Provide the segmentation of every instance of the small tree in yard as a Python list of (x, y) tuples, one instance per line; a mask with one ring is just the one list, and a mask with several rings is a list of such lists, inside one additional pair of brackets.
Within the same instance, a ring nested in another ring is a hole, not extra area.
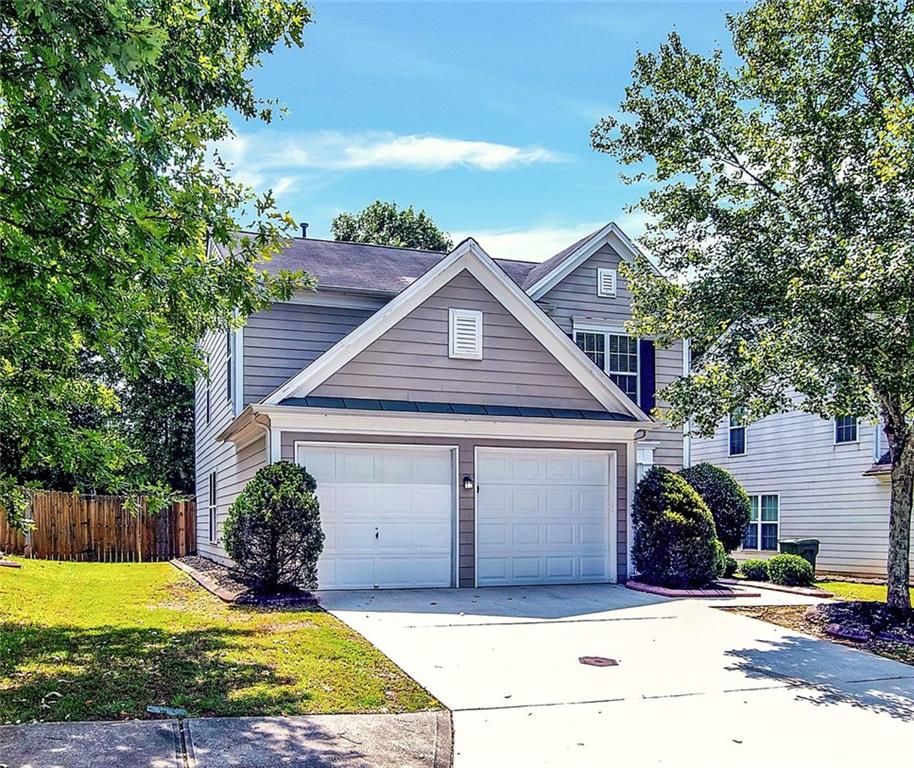
[(695, 490), (680, 476), (658, 465), (650, 469), (636, 487), (632, 511), (634, 534), (632, 554), (637, 572), (648, 582), (674, 588), (701, 586), (713, 581), (718, 574), (718, 544), (712, 517), (709, 510)]
[(713, 517), (718, 537), (727, 553), (731, 552), (740, 546), (751, 515), (751, 502), (745, 490), (730, 473), (723, 469), (708, 463), (701, 463), (684, 469), (679, 472), (692, 487), (696, 490), (708, 507)]
[(651, 335), (661, 344), (684, 338), (693, 339), (694, 369), (665, 390), (669, 420), (706, 436), (731, 411), (743, 407), (749, 420), (797, 408), (826, 418), (853, 416), (882, 420), (892, 461), (887, 574), (889, 606), (910, 611), (908, 588), (914, 454), (914, 5), (893, 0), (761, 0), (742, 14), (727, 17), (739, 66), (727, 67), (721, 50), (707, 56), (689, 52), (675, 33), (656, 53), (639, 53), (621, 108), (626, 118), (602, 120), (593, 131), (593, 147), (639, 168), (635, 179), (656, 184), (640, 205), (651, 221), (644, 241), (673, 281), (656, 276), (645, 259), (626, 271), (633, 295), (632, 333)]
[(235, 562), (242, 577), (258, 591), (274, 593), (284, 588), (296, 587), (315, 588), (317, 561), (323, 547), (324, 535), (321, 529), (315, 479), (302, 467), (290, 462), (279, 462), (260, 469), (231, 505), (224, 528), (224, 545), (227, 553)]

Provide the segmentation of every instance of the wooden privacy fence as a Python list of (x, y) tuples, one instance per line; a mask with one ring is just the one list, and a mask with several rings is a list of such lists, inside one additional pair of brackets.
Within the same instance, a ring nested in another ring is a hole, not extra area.
[(124, 498), (116, 496), (91, 496), (55, 491), (32, 492), (32, 518), (35, 524), (30, 533), (24, 535), (10, 527), (5, 511), (0, 510), (0, 551), (42, 559), (115, 562), (126, 561), (160, 561), (195, 553), (196, 544), (196, 518), (194, 501), (176, 502), (154, 514), (145, 512), (145, 501), (141, 499), (139, 513), (125, 509)]

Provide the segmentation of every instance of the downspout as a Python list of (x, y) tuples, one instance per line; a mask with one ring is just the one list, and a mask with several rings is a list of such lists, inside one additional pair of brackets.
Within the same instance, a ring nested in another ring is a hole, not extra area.
[(629, 578), (635, 575), (632, 560), (633, 537), (632, 511), (637, 471), (637, 443), (647, 436), (647, 430), (638, 428), (634, 433), (628, 449), (627, 464), (626, 513), (626, 571)]
[(253, 417), (253, 422), (263, 430), (265, 438), (266, 465), (272, 464), (272, 447), (271, 443), (272, 435), (272, 430), (268, 416), (266, 423), (260, 421), (259, 414)]

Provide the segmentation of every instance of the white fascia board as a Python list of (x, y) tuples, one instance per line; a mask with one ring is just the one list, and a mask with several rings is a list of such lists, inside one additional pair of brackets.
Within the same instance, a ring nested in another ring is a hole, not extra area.
[(471, 240), (465, 240), (447, 256), (441, 260), (411, 285), (307, 367), (287, 381), (263, 400), (263, 404), (276, 404), (296, 393), (300, 397), (311, 391), (415, 308), (439, 288), (461, 271), (463, 259), (470, 253), (475, 242)]
[[(632, 262), (643, 253), (614, 222), (610, 222), (558, 265), (549, 273), (545, 275), (526, 291), (535, 300), (539, 299), (607, 243), (625, 260)], [(659, 275), (659, 271), (651, 264), (653, 271)]]
[(353, 411), (285, 406), (256, 405), (256, 412), (268, 415), (273, 433), (281, 431), (297, 431), (334, 434), (419, 435), (427, 437), (465, 437), (588, 442), (631, 442), (638, 431), (657, 425), (653, 422), (626, 422), (553, 419), (500, 419), (496, 417), (480, 417), (455, 414), (437, 414)]

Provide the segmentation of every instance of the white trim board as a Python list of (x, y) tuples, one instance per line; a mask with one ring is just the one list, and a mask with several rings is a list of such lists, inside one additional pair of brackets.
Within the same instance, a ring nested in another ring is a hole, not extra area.
[(651, 422), (650, 418), (607, 377), (586, 356), (536, 304), (521, 288), (517, 286), (471, 237), (458, 245), (454, 250), (374, 315), (303, 370), (291, 378), (262, 401), (266, 405), (276, 405), (286, 398), (306, 396), (428, 298), (464, 270), (473, 275), (588, 391), (606, 410), (630, 414), (638, 421)]
[[(614, 222), (610, 222), (569, 255), (552, 270), (527, 289), (527, 293), (534, 299), (539, 299), (602, 247), (608, 244), (625, 260), (632, 261), (639, 256), (643, 255), (637, 247)], [(658, 270), (652, 265), (654, 272), (660, 274)]]

